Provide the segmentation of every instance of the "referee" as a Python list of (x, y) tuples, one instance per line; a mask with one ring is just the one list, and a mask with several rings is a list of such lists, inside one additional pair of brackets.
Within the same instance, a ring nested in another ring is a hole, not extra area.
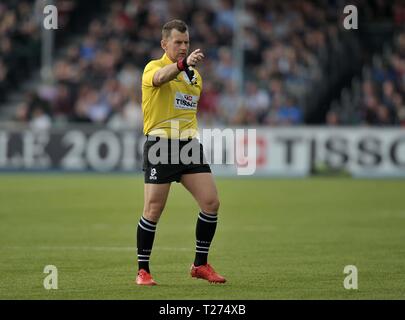
[[(164, 209), (169, 192), (171, 183), (175, 181), (182, 184), (192, 195), (200, 207), (196, 227), (196, 242), (195, 259), (190, 271), (192, 277), (204, 279), (212, 283), (225, 283), (225, 278), (216, 273), (207, 260), (210, 245), (216, 230), (219, 201), (216, 186), (209, 166), (204, 159), (202, 146), (197, 139), (197, 105), (202, 89), (202, 78), (194, 67), (203, 60), (204, 55), (199, 48), (188, 55), (189, 47), (189, 36), (187, 24), (180, 20), (173, 20), (163, 25), (161, 45), (165, 53), (160, 59), (150, 61), (145, 67), (142, 78), (142, 107), (144, 119), (144, 133), (147, 138), (144, 147), (144, 153), (143, 170), (145, 175), (144, 194), (144, 209), (138, 225), (137, 233), (138, 272), (136, 280), (137, 285), (156, 285), (149, 268), (149, 262), (158, 221)], [(182, 157), (184, 147), (193, 152), (197, 150), (198, 157), (192, 156), (195, 161), (185, 162)], [(156, 159), (166, 159), (169, 161), (156, 161)]]

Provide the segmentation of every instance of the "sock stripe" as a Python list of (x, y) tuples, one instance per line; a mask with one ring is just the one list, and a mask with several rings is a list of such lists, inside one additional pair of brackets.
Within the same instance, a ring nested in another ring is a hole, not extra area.
[(141, 257), (150, 257), (150, 255), (145, 255), (139, 254), (136, 256)]
[(142, 215), (141, 220), (145, 225), (153, 228), (156, 229), (156, 223), (154, 223), (150, 221), (146, 220)]
[(196, 245), (196, 248), (204, 249), (208, 249), (211, 247), (209, 246), (200, 246)]
[(209, 215), (201, 211), (200, 210), (199, 216), (200, 216), (206, 219), (211, 220), (217, 220), (217, 214), (213, 214)]
[(217, 222), (216, 218), (215, 220), (208, 220), (200, 216), (198, 218), (203, 221), (209, 223), (217, 223)]
[(153, 232), (154, 234), (156, 230), (155, 229), (151, 229), (146, 227), (142, 225), (142, 221), (141, 220), (138, 224), (138, 226), (145, 230), (146, 231)]

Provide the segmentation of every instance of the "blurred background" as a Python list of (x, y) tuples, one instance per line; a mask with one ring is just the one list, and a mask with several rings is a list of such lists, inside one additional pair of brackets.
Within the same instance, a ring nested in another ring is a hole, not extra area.
[[(357, 128), (372, 128), (378, 140), (383, 131), (375, 131), (379, 127), (393, 127), (398, 129), (405, 126), (405, 2), (401, 0), (303, 0), (273, 1), (249, 0), (208, 0), (204, 1), (182, 0), (112, 0), (83, 1), (73, 0), (29, 0), (21, 1), (7, 0), (0, 3), (0, 121), (5, 129), (0, 136), (3, 153), (0, 168), (7, 169), (48, 168), (60, 168), (61, 153), (68, 151), (66, 139), (76, 146), (77, 137), (58, 139), (56, 132), (66, 132), (79, 124), (91, 131), (95, 128), (115, 131), (131, 130), (141, 136), (142, 122), (140, 80), (144, 66), (152, 59), (160, 58), (163, 52), (160, 46), (162, 24), (176, 17), (185, 21), (189, 26), (191, 49), (201, 48), (207, 58), (198, 68), (204, 79), (204, 88), (198, 109), (200, 127), (241, 127), (270, 128), (301, 127), (345, 128), (350, 137)], [(10, 132), (18, 127), (50, 131), (43, 146), (51, 159), (27, 167), (24, 163), (24, 148), (26, 141)], [(385, 158), (382, 151), (395, 145), (394, 160), (402, 165), (405, 161), (401, 132), (399, 146), (390, 137), (389, 147), (365, 148), (373, 161), (373, 153)], [(58, 30), (46, 31), (42, 25), (44, 17), (43, 8), (47, 4), (54, 4), (58, 9)], [(350, 3), (358, 8), (358, 29), (347, 30), (343, 27), (344, 7)], [(100, 142), (98, 150), (100, 161), (105, 158), (109, 144)], [(137, 153), (125, 168), (136, 169)], [(60, 141), (65, 141), (62, 151), (52, 151)], [(118, 136), (123, 154), (125, 142)], [(85, 166), (73, 167), (77, 169), (89, 169)], [(83, 139), (87, 144), (87, 132)]]

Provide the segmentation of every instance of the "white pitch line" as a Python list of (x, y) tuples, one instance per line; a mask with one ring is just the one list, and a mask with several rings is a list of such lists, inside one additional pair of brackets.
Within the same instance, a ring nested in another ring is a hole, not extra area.
[[(18, 249), (50, 250), (71, 250), (94, 251), (136, 251), (136, 247), (118, 247), (96, 246), (3, 246), (5, 247), (0, 247), (0, 249), (9, 249), (13, 250)], [(168, 251), (194, 251), (194, 248), (169, 247), (163, 247), (157, 246), (153, 249)]]

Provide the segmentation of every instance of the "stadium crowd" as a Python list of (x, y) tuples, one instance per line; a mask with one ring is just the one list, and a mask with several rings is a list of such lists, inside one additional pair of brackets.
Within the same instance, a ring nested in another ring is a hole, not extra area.
[[(184, 18), (189, 25), (192, 48), (202, 48), (207, 57), (199, 69), (204, 76), (204, 89), (199, 105), (200, 117), (204, 123), (235, 124), (298, 124), (303, 122), (303, 107), (300, 103), (312, 80), (321, 77), (318, 56), (326, 46), (328, 32), (334, 36), (333, 25), (327, 24), (325, 11), (313, 5), (311, 1), (293, 1), (276, 5), (269, 2), (248, 1), (242, 18), (244, 22), (245, 76), (245, 98), (240, 98), (233, 78), (235, 70), (232, 57), (232, 37), (235, 26), (233, 4), (230, 0), (197, 2), (169, 1), (128, 1), (111, 1), (111, 8), (106, 16), (96, 18), (90, 22), (88, 30), (79, 43), (70, 45), (63, 57), (58, 58), (54, 67), (55, 85), (41, 88), (37, 93), (30, 93), (25, 103), (19, 107), (17, 115), (18, 120), (46, 123), (62, 121), (87, 122), (105, 124), (115, 127), (141, 125), (140, 96), (140, 76), (143, 68), (149, 59), (161, 57), (162, 51), (160, 47), (161, 27), (166, 21), (176, 17)], [(194, 12), (190, 17), (187, 12)]]
[[(233, 0), (184, 1), (142, 0), (114, 0), (107, 2), (109, 7), (104, 15), (94, 17), (89, 23), (87, 32), (75, 42), (70, 44), (56, 60), (54, 66), (54, 83), (38, 86), (37, 90), (27, 93), (25, 101), (17, 108), (15, 119), (40, 128), (47, 128), (52, 124), (71, 122), (94, 123), (118, 129), (124, 127), (140, 127), (142, 123), (140, 79), (143, 68), (150, 59), (159, 58), (163, 52), (160, 46), (162, 24), (175, 17), (185, 20), (190, 28), (191, 49), (201, 48), (207, 57), (198, 68), (204, 79), (204, 88), (199, 104), (199, 118), (203, 125), (295, 125), (305, 122), (305, 98), (316, 81), (323, 78), (322, 62), (328, 56), (328, 44), (338, 41), (339, 21), (342, 17), (338, 1), (313, 1), (307, 0), (273, 1), (246, 0), (245, 9), (240, 18), (244, 25), (242, 34), (245, 57), (244, 64), (244, 94), (240, 95), (234, 78), (236, 69), (233, 59), (232, 42), (236, 19)], [(3, 47), (7, 48), (6, 42), (1, 41), (0, 80), (12, 64), (4, 63)], [(0, 37), (4, 28), (6, 19), (0, 19)], [(32, 13), (25, 8), (26, 20), (33, 19)], [(35, 28), (31, 27), (33, 34), (32, 39), (39, 38)], [(5, 13), (0, 8), (0, 18)], [(31, 52), (28, 48), (23, 52)], [(364, 4), (363, 0), (356, 1)]]
[(33, 67), (31, 61), (36, 61), (36, 57), (40, 43), (40, 35), (38, 31), (38, 24), (36, 21), (36, 17), (33, 3), (21, 1), (22, 2), (12, 1), (0, 3), (0, 102), (3, 101), (6, 92), (11, 89), (13, 84), (15, 84), (25, 76), (27, 71)]
[[(16, 90), (20, 84), (30, 76), (32, 71), (37, 70), (40, 64), (41, 40), (41, 27), (43, 19), (43, 14), (44, 0), (10, 0), (0, 3), (0, 106), (6, 100), (7, 96), (11, 92)], [(52, 114), (50, 109), (46, 109), (47, 101), (43, 99), (36, 93), (31, 93), (27, 95), (35, 98), (24, 103), (28, 108), (21, 106), (17, 108), (16, 115), (16, 119), (29, 123), (31, 126), (39, 128), (49, 128), (52, 124), (51, 120)], [(53, 3), (58, 7), (58, 23), (62, 31), (58, 32), (58, 36), (63, 37), (66, 33), (66, 29), (70, 26), (69, 22), (70, 15), (75, 6), (77, 0), (57, 0)], [(31, 101), (36, 101), (35, 105), (31, 105)]]
[(377, 126), (381, 126), (396, 125), (405, 126), (405, 31), (401, 31), (395, 38), (393, 48), (387, 53), (376, 57), (371, 65), (366, 69), (359, 85), (353, 88), (350, 97), (350, 111), (347, 116), (341, 109), (331, 109), (327, 115), (326, 122), (331, 125), (344, 124), (361, 124)]

